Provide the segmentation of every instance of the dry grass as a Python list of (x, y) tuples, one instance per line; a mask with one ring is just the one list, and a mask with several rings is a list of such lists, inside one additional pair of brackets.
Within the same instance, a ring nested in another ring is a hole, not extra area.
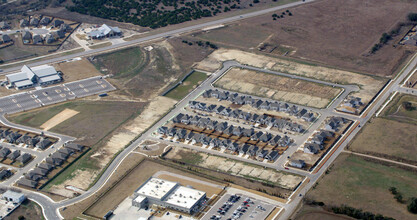
[(385, 157), (396, 160), (406, 160), (417, 164), (417, 157), (416, 153), (417, 147), (417, 138), (416, 133), (417, 129), (417, 125), (405, 123), (379, 118), (375, 118), (364, 127), (361, 132), (350, 145), (349, 149), (356, 152), (371, 154)]
[(329, 173), (324, 176), (318, 183), (318, 185), (307, 194), (307, 198), (323, 202), (327, 205), (335, 206), (339, 206), (343, 204), (356, 208), (390, 217), (397, 219), (412, 219), (416, 217), (407, 211), (406, 204), (402, 204), (396, 201), (389, 190), (390, 187), (396, 187), (398, 191), (402, 194), (405, 201), (409, 198), (417, 196), (417, 187), (416, 183), (417, 175), (415, 172), (403, 170), (396, 167), (379, 164), (373, 162), (367, 161), (360, 157), (352, 155), (340, 154)]
[(341, 90), (341, 89), (309, 82), (307, 81), (295, 79), (244, 69), (233, 68), (226, 73), (220, 80), (216, 82), (216, 86), (230, 90), (258, 96), (265, 97), (297, 104), (319, 108), (324, 108)]
[(64, 80), (66, 82), (70, 82), (87, 78), (101, 75), (99, 71), (87, 60), (84, 58), (81, 60), (68, 62), (58, 63), (53, 65), (56, 69), (58, 71), (62, 71)]

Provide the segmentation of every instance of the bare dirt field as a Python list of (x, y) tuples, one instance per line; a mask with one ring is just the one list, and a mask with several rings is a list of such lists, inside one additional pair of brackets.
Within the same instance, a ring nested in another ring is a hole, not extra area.
[(349, 146), (349, 150), (357, 152), (380, 156), (394, 160), (408, 162), (413, 164), (417, 164), (417, 157), (416, 153), (417, 147), (417, 138), (416, 133), (417, 129), (417, 125), (379, 118), (376, 118), (367, 123), (367, 124), (364, 128)]
[(46, 131), (52, 128), (66, 120), (74, 116), (79, 113), (79, 112), (69, 109), (65, 109), (41, 125), (40, 128), (41, 128)]
[(233, 68), (226, 73), (222, 78), (215, 83), (215, 86), (225, 89), (258, 96), (265, 97), (297, 104), (319, 108), (325, 108), (328, 104), (336, 95), (340, 93), (341, 89), (335, 88), (306, 81), (279, 76), (245, 69)]
[[(272, 56), (283, 55), (316, 62), (350, 70), (383, 76), (390, 76), (397, 70), (399, 66), (411, 53), (401, 46), (393, 47), (408, 30), (412, 25), (405, 25), (396, 36), (374, 54), (370, 54), (372, 46), (378, 42), (384, 32), (389, 33), (401, 22), (406, 22), (407, 13), (417, 10), (417, 6), (413, 0), (400, 1), (392, 0), (372, 0), (368, 1), (354, 0), (341, 2), (336, 0), (323, 0), (289, 9), (292, 15), (290, 16), (283, 10), (241, 21), (223, 28), (192, 34), (197, 39), (208, 40), (221, 46), (236, 48), (249, 51), (258, 51), (263, 43), (266, 48), (262, 53), (268, 54)], [(284, 12), (283, 18), (273, 19), (272, 14), (280, 15)], [(240, 37), (244, 34), (244, 38)]]
[(397, 219), (412, 219), (416, 216), (407, 211), (407, 203), (400, 203), (395, 199), (393, 194), (389, 190), (390, 187), (395, 187), (402, 195), (404, 201), (408, 201), (409, 198), (417, 196), (417, 183), (416, 185), (417, 174), (411, 170), (404, 170), (391, 165), (389, 166), (366, 160), (362, 157), (341, 153), (332, 167), (330, 167), (328, 172), (311, 191), (307, 193), (306, 198), (317, 201), (329, 206), (337, 206), (346, 205), (376, 214), (380, 214)]
[(281, 72), (308, 77), (331, 82), (343, 84), (354, 84), (359, 85), (361, 90), (354, 95), (360, 97), (364, 103), (369, 102), (372, 98), (383, 86), (386, 80), (382, 78), (345, 71), (343, 70), (333, 69), (305, 62), (300, 62), (287, 59), (283, 59), (231, 49), (220, 49), (215, 51), (202, 61), (196, 65), (196, 69), (200, 69), (212, 72), (220, 68), (222, 61), (235, 60), (241, 63), (260, 68), (265, 68)]
[(251, 165), (242, 162), (208, 154), (190, 150), (178, 148), (174, 148), (167, 156), (167, 158), (182, 160), (186, 163), (192, 164), (211, 169), (229, 173), (230, 174), (243, 177), (255, 179), (260, 179), (266, 182), (276, 184), (284, 188), (288, 189), (292, 189), (296, 187), (303, 179), (301, 176), (297, 176), (286, 173), (280, 172), (275, 171), (271, 169), (264, 169), (263, 167), (255, 165)]
[(84, 58), (81, 60), (71, 61), (69, 62), (57, 63), (53, 65), (55, 67), (57, 71), (61, 71), (63, 74), (63, 78), (65, 82), (70, 82), (87, 78), (101, 75), (99, 71), (87, 60)]

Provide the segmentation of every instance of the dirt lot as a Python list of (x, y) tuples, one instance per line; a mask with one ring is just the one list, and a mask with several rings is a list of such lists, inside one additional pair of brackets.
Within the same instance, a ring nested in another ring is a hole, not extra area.
[(104, 196), (97, 202), (94, 203), (94, 205), (87, 209), (85, 213), (89, 215), (98, 216), (104, 216), (107, 212), (115, 207), (128, 196), (132, 195), (134, 191), (150, 177), (159, 171), (165, 171), (182, 175), (200, 180), (210, 182), (214, 182), (197, 176), (195, 176), (185, 172), (174, 169), (173, 168), (156, 163), (150, 160), (145, 160), (137, 167), (124, 178)]
[(303, 179), (301, 176), (297, 176), (281, 172), (278, 172), (271, 169), (264, 169), (263, 167), (255, 165), (251, 165), (242, 162), (208, 154), (179, 148), (175, 148), (165, 157), (172, 159), (181, 160), (188, 164), (198, 165), (202, 167), (229, 173), (230, 174), (244, 177), (257, 180), (259, 179), (265, 182), (276, 185), (288, 189), (292, 189), (296, 187)]
[(396, 187), (398, 191), (402, 194), (405, 201), (412, 197), (417, 196), (417, 187), (416, 183), (417, 175), (414, 171), (408, 171), (392, 166), (387, 166), (362, 159), (361, 157), (345, 154), (341, 154), (335, 162), (329, 173), (325, 175), (318, 183), (318, 185), (307, 194), (307, 198), (317, 201), (324, 202), (325, 205), (330, 205), (339, 206), (343, 204), (377, 214), (377, 213), (397, 219), (413, 219), (415, 216), (407, 211), (406, 204), (402, 204), (396, 201), (389, 190), (389, 187)]
[(359, 85), (361, 89), (355, 96), (360, 97), (364, 103), (369, 102), (372, 98), (382, 87), (386, 81), (386, 79), (336, 69), (333, 69), (305, 62), (300, 62), (287, 59), (282, 59), (231, 49), (218, 49), (201, 62), (196, 65), (196, 69), (200, 69), (212, 72), (220, 68), (221, 62), (229, 60), (235, 60), (241, 63), (257, 67), (270, 69), (281, 72), (304, 76), (321, 80), (344, 84), (354, 84)]
[(42, 213), (42, 210), (40, 206), (36, 203), (30, 200), (26, 200), (26, 201), (22, 203), (20, 207), (13, 211), (11, 214), (4, 218), (6, 220), (15, 220), (19, 218), (19, 216), (24, 216), (26, 219), (41, 220), (45, 219)]
[(74, 116), (79, 113), (79, 112), (69, 109), (65, 109), (41, 125), (40, 128), (41, 128), (46, 131), (52, 128), (66, 120)]
[(416, 153), (417, 147), (417, 138), (416, 133), (417, 129), (417, 125), (405, 123), (380, 118), (376, 118), (367, 123), (366, 127), (356, 136), (354, 140), (349, 146), (349, 150), (357, 152), (380, 156), (391, 159), (401, 161), (417, 164), (417, 157)]
[[(264, 53), (272, 56), (283, 55), (289, 50), (288, 56), (304, 60), (309, 60), (341, 68), (350, 69), (355, 71), (387, 76), (392, 74), (409, 54), (401, 47), (394, 48), (392, 44), (398, 41), (412, 26), (402, 28), (400, 33), (373, 55), (368, 54), (374, 44), (378, 43), (381, 36), (384, 32), (388, 33), (399, 23), (405, 21), (407, 14), (416, 10), (417, 6), (414, 1), (378, 0), (365, 1), (355, 0), (341, 2), (336, 0), (324, 0), (289, 9), (293, 15), (284, 14), (284, 18), (273, 20), (272, 15), (276, 14), (281, 15), (284, 10), (274, 12), (253, 18), (244, 20), (226, 27), (201, 33), (194, 33), (197, 39), (208, 40), (221, 46), (238, 48), (249, 51), (257, 51), (262, 42), (268, 45)], [(242, 34), (246, 35), (242, 41)], [(277, 49), (270, 52), (273, 48)]]
[(69, 62), (57, 63), (53, 65), (57, 71), (62, 71), (63, 75), (63, 78), (65, 82), (70, 82), (87, 78), (101, 75), (99, 71), (87, 60), (83, 58), (82, 60), (78, 60)]
[(335, 88), (306, 81), (277, 76), (272, 74), (268, 74), (245, 69), (233, 68), (226, 73), (222, 78), (215, 83), (215, 86), (225, 89), (258, 96), (265, 97), (288, 102), (318, 108), (325, 108), (328, 104), (336, 95), (340, 93), (341, 89)]

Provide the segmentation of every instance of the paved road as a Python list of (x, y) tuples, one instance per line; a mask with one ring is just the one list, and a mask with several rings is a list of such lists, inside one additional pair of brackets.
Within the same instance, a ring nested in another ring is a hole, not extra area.
[[(32, 66), (36, 66), (44, 64), (52, 63), (64, 60), (66, 60), (78, 57), (89, 56), (97, 54), (106, 51), (137, 44), (152, 40), (171, 36), (186, 33), (188, 32), (226, 23), (228, 23), (244, 19), (261, 15), (283, 9), (296, 6), (315, 1), (313, 0), (305, 0), (304, 2), (300, 1), (270, 8), (257, 11), (235, 16), (230, 17), (190, 26), (173, 30), (167, 31), (163, 33), (158, 33), (138, 39), (117, 44), (106, 47), (91, 50), (73, 54), (50, 59), (43, 61), (38, 61), (27, 65)], [(5, 68), (2, 74), (6, 74), (10, 72), (16, 71), (20, 69), (20, 67), (13, 67), (9, 68)], [(153, 32), (158, 32), (157, 30)]]

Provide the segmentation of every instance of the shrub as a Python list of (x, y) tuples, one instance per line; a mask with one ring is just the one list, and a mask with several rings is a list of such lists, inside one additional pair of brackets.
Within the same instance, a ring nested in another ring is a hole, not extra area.
[(416, 22), (417, 22), (417, 13), (409, 13), (407, 17), (409, 21)]
[(417, 214), (417, 198), (415, 197), (414, 197), (410, 199), (410, 202), (407, 207), (408, 211), (412, 213)]

